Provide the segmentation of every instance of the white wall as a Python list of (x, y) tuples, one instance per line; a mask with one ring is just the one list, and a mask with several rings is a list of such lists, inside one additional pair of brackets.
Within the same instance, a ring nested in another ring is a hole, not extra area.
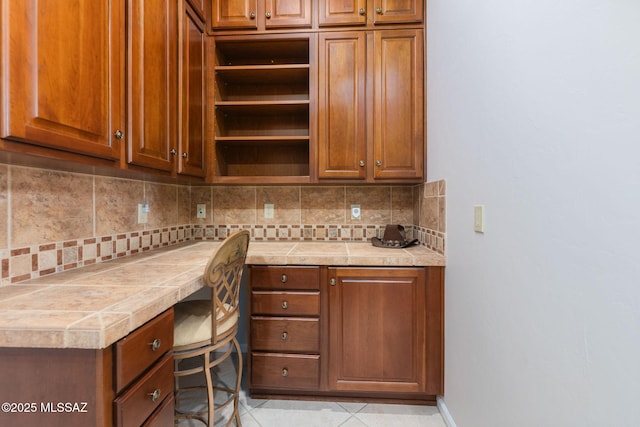
[[(458, 427), (640, 426), (640, 190), (640, 0), (429, 0), (427, 13), (428, 97), (428, 180), (447, 179), (446, 364), (444, 402)], [(486, 204), (486, 233), (482, 235), (473, 232), (473, 204)]]

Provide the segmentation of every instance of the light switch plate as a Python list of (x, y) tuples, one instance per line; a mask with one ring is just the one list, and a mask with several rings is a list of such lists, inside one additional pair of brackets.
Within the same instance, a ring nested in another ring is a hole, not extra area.
[(359, 204), (352, 204), (351, 207), (351, 219), (353, 220), (357, 220), (361, 219), (361, 209)]
[(264, 218), (267, 219), (273, 219), (274, 217), (274, 204), (269, 203), (265, 203), (264, 206)]
[(197, 204), (197, 218), (206, 218), (206, 204)]
[(474, 231), (480, 233), (484, 233), (484, 221), (485, 211), (484, 213), (485, 206), (483, 205), (475, 205), (474, 208)]
[(138, 209), (137, 214), (138, 220), (138, 224), (143, 224), (147, 223), (148, 219), (148, 213), (149, 209), (148, 204), (138, 204)]

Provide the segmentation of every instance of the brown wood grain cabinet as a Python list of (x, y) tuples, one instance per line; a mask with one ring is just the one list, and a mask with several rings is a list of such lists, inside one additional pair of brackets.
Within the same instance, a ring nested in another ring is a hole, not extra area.
[(420, 23), (423, 19), (423, 14), (424, 0), (319, 0), (318, 12), (319, 16), (319, 26), (345, 26), (374, 24)]
[(120, 158), (122, 140), (118, 138), (126, 132), (125, 105), (125, 61), (124, 0), (71, 2), (67, 1), (20, 1), (2, 0), (0, 7), (0, 51), (3, 58), (0, 68), (0, 137), (32, 144), (115, 161)]
[(129, 0), (127, 4), (128, 28), (127, 69), (128, 91), (128, 139), (127, 162), (133, 165), (146, 167), (167, 172), (173, 172), (177, 150), (176, 142), (178, 138), (178, 20), (176, 0), (159, 0), (147, 1)]
[(3, 425), (68, 427), (105, 426), (173, 426), (174, 401), (173, 396), (173, 310), (169, 309), (143, 325), (112, 345), (104, 349), (32, 348), (0, 348), (0, 374), (3, 380), (0, 386), (0, 397), (3, 402), (33, 402), (33, 410), (1, 414)]
[(217, 0), (212, 2), (211, 25), (213, 29), (248, 29), (263, 30), (302, 27), (310, 27), (312, 23), (311, 8), (311, 0)]
[(207, 104), (207, 62), (208, 43), (205, 31), (205, 24), (197, 10), (184, 0), (181, 17), (180, 36), (180, 74), (180, 93), (181, 113), (179, 125), (180, 133), (178, 153), (178, 173), (199, 177), (204, 177), (207, 171), (206, 166)]
[(396, 401), (434, 403), (436, 396), (443, 393), (443, 294), (444, 272), (443, 267), (340, 267), (250, 266), (250, 304), (251, 308), (250, 365), (249, 389), (257, 397), (278, 396), (312, 396), (318, 398), (390, 399)]
[(421, 182), (424, 177), (424, 73), (423, 30), (387, 30), (370, 32), (358, 31), (320, 33), (319, 38), (318, 175), (320, 179), (356, 179), (374, 182), (378, 180), (406, 180), (410, 182)]

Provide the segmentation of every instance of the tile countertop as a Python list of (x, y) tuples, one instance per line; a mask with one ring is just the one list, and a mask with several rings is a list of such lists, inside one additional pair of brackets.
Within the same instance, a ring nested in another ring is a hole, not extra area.
[[(0, 287), (0, 347), (61, 348), (101, 349), (105, 348), (204, 286), (201, 277), (207, 261), (220, 242), (202, 241), (164, 248), (35, 279), (12, 285)], [(246, 264), (293, 265), (379, 266), (445, 266), (445, 257), (422, 246), (400, 249), (375, 248), (370, 243), (334, 242), (255, 242), (251, 241)]]

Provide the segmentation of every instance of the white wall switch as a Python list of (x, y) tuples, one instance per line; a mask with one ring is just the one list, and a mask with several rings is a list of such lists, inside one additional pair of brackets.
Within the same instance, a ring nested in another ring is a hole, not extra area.
[(148, 216), (149, 208), (148, 204), (138, 204), (138, 209), (137, 213), (138, 219), (138, 224), (143, 224), (147, 223), (148, 220)]
[(485, 206), (483, 205), (475, 205), (474, 208), (474, 230), (475, 232), (484, 233), (484, 217), (485, 215), (484, 210)]
[(351, 207), (351, 219), (353, 219), (357, 220), (361, 219), (361, 209), (359, 204), (352, 204)]
[(274, 217), (274, 204), (269, 203), (265, 203), (264, 206), (264, 218), (267, 219), (273, 219)]
[(197, 218), (206, 218), (206, 204), (197, 204)]

